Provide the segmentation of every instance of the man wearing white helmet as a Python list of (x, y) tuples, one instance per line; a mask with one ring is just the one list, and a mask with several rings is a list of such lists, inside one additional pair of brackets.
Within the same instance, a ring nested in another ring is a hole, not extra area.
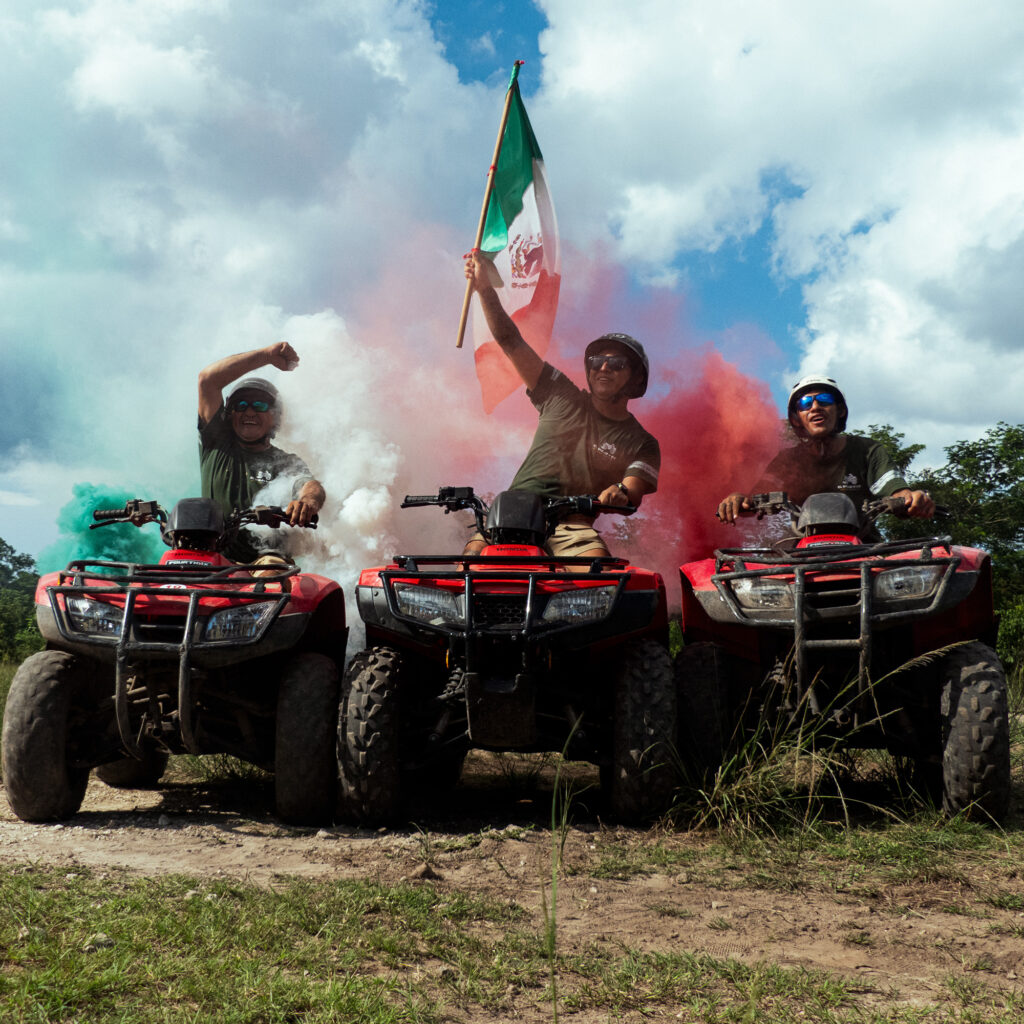
[[(902, 496), (907, 501), (907, 513), (915, 517), (932, 518), (936, 507), (927, 492), (910, 488), (895, 466), (884, 445), (869, 438), (844, 433), (848, 416), (846, 399), (834, 379), (819, 375), (809, 375), (797, 382), (791, 390), (788, 402), (788, 419), (800, 443), (780, 452), (769, 464), (750, 493), (783, 490), (799, 505), (811, 494), (834, 491), (842, 486), (858, 506), (863, 500)], [(748, 494), (735, 491), (721, 501), (718, 510), (719, 519), (733, 523), (737, 516), (750, 509)]]
[[(649, 363), (641, 343), (627, 334), (609, 333), (589, 343), (583, 357), (589, 390), (583, 391), (558, 370), (543, 360), (525, 341), (515, 323), (504, 310), (490, 279), (491, 261), (470, 255), (465, 263), (465, 276), (474, 286), (491, 333), (527, 387), (527, 393), (541, 416), (531, 447), (509, 488), (546, 496), (596, 494), (603, 504), (639, 506), (644, 496), (657, 488), (661, 452), (657, 440), (639, 424), (627, 407), (629, 400), (645, 394), (649, 377)], [(562, 556), (599, 557), (610, 553), (590, 518), (574, 517), (560, 524), (547, 546), (549, 553)], [(465, 554), (476, 553), (484, 544), (478, 533), (467, 544)]]
[[(279, 342), (267, 347), (229, 356), (203, 368), (198, 377), (199, 400), (198, 418), (202, 496), (215, 499), (227, 516), (236, 508), (250, 508), (257, 493), (269, 482), (280, 477), (292, 478), (292, 499), (286, 507), (292, 525), (306, 525), (325, 503), (325, 492), (302, 459), (271, 444), (281, 417), (281, 403), (276, 387), (265, 378), (245, 376), (267, 365), (287, 372), (298, 366), (299, 358), (290, 343)], [(236, 561), (253, 563), (260, 555), (252, 537), (242, 532), (226, 553)], [(233, 384), (225, 399), (223, 389)]]

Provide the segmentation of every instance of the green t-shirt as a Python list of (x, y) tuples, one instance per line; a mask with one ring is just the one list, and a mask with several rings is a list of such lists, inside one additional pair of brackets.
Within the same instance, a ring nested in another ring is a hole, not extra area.
[(509, 489), (526, 491), (546, 496), (597, 494), (627, 476), (642, 477), (655, 491), (660, 467), (660, 448), (657, 441), (631, 414), (624, 420), (608, 419), (595, 409), (589, 392), (582, 390), (555, 368), (545, 362), (536, 386), (527, 393), (540, 414), (540, 420), (530, 448)]
[(779, 452), (766, 468), (753, 493), (775, 490), (786, 491), (790, 499), (801, 505), (810, 494), (836, 491), (840, 488), (851, 497), (858, 509), (865, 500), (886, 497), (909, 486), (895, 466), (888, 452), (881, 443), (858, 435), (844, 435), (846, 442), (844, 449), (823, 459), (811, 443), (802, 443)]
[[(199, 422), (199, 447), (202, 496), (214, 499), (227, 517), (236, 509), (249, 508), (258, 492), (273, 480), (282, 477), (293, 478), (292, 497), (296, 498), (307, 481), (314, 477), (302, 459), (273, 445), (261, 451), (251, 451), (242, 447), (230, 425), (223, 405), (208, 423)], [(260, 554), (260, 546), (250, 531), (240, 531), (235, 541), (224, 551), (233, 561), (252, 562)]]

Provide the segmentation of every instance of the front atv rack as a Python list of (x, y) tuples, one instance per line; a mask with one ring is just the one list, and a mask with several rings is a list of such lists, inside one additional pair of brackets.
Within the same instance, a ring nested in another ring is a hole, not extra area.
[[(476, 620), (478, 616), (477, 589), (482, 584), (527, 583), (523, 599), (519, 627), (508, 634), (527, 642), (542, 633), (547, 635), (579, 627), (571, 623), (545, 624), (540, 619), (543, 609), (538, 598), (538, 585), (547, 582), (570, 583), (578, 582), (615, 583), (617, 588), (607, 614), (592, 624), (598, 624), (612, 614), (626, 585), (627, 578), (623, 573), (630, 563), (626, 559), (610, 557), (496, 556), (467, 556), (397, 556), (394, 560), (399, 569), (383, 569), (379, 571), (389, 616), (414, 627), (422, 627), (423, 623), (414, 617), (400, 611), (394, 591), (394, 582), (410, 582), (413, 572), (421, 579), (432, 581), (462, 581), (465, 604), (465, 623), (463, 628), (434, 625), (430, 629), (447, 634), (451, 638), (469, 641), (483, 633)], [(586, 575), (569, 573), (555, 567), (574, 565), (586, 568)], [(447, 571), (425, 571), (424, 567), (459, 564), (460, 568)], [(537, 569), (523, 567), (537, 564)]]
[[(962, 559), (952, 552), (950, 536), (926, 540), (888, 541), (872, 545), (825, 545), (794, 550), (781, 557), (777, 549), (720, 549), (715, 551), (716, 571), (710, 580), (737, 620), (745, 625), (792, 629), (794, 637), (793, 655), (799, 693), (808, 692), (807, 657), (808, 651), (851, 649), (858, 651), (858, 696), (865, 696), (870, 688), (873, 627), (912, 618), (928, 616), (942, 606)], [(944, 573), (930, 598), (907, 601), (906, 608), (876, 610), (872, 580), (883, 570), (904, 567), (900, 562), (887, 561), (885, 556), (918, 550), (918, 558), (906, 562), (906, 567), (942, 566)], [(754, 615), (740, 605), (732, 586), (741, 580), (768, 577), (785, 577), (792, 573), (793, 609), (787, 616)], [(807, 626), (827, 620), (857, 619), (857, 635), (844, 638), (809, 638)], [(823, 577), (856, 573), (857, 579), (823, 582)], [(821, 712), (812, 687), (807, 695), (813, 712)], [(950, 554), (935, 556), (933, 548), (943, 548)], [(749, 562), (759, 563), (760, 568), (747, 568)]]
[[(279, 592), (267, 592), (267, 584), (280, 583), (299, 572), (297, 565), (270, 573), (265, 565), (232, 565), (224, 567), (190, 567), (103, 561), (73, 560), (58, 576), (58, 584), (45, 588), (59, 633), (68, 643), (115, 647), (115, 706), (119, 735), (127, 752), (138, 759), (144, 756), (138, 739), (131, 727), (128, 704), (128, 661), (141, 655), (178, 655), (178, 714), (182, 743), (191, 754), (201, 753), (196, 742), (192, 718), (191, 679), (192, 656), (195, 649), (245, 647), (260, 643), (291, 598), (283, 586)], [(200, 602), (223, 597), (246, 604), (271, 603), (275, 606), (253, 635), (228, 641), (204, 642), (198, 636), (198, 614)], [(105, 597), (123, 600), (124, 615), (120, 635), (107, 637), (83, 633), (73, 627), (65, 599), (69, 596)], [(146, 639), (146, 625), (140, 622), (136, 607), (139, 597), (187, 596), (188, 604), (180, 630), (176, 627), (174, 640)], [(258, 570), (262, 575), (234, 578), (240, 573)], [(103, 575), (103, 584), (82, 582)]]

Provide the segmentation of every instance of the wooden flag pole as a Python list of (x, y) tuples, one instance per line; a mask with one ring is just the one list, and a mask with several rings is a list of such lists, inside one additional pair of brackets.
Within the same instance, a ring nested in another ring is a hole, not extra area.
[[(516, 60), (507, 92), (491, 164), (489, 168), (482, 207), (474, 243), (473, 252), (478, 252), (482, 241), (487, 212), (494, 185), (494, 180), (512, 100), (512, 89), (516, 82), (523, 60)], [(456, 347), (462, 348), (474, 283), (468, 279), (460, 319)]]

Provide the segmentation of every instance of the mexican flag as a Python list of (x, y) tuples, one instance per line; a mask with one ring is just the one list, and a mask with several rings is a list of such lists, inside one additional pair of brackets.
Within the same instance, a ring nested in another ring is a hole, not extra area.
[[(548, 348), (557, 307), (560, 282), (560, 266), (557, 224), (547, 183), (542, 156), (527, 115), (516, 78), (513, 73), (509, 111), (493, 181), (479, 253), (491, 259), (502, 283), (497, 290), (503, 306), (516, 324), (525, 341), (543, 358)], [(472, 326), (476, 368), (486, 413), (490, 413), (501, 401), (521, 386), (522, 381), (490, 333), (478, 301), (473, 303)]]

